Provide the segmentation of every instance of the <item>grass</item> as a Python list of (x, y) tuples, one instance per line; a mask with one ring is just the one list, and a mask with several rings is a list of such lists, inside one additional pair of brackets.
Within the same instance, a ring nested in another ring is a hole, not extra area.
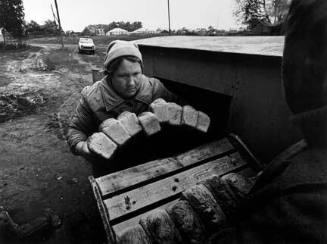
[(73, 51), (72, 50), (68, 48), (63, 48), (65, 49), (58, 49), (51, 51), (49, 55), (46, 56), (45, 61), (48, 70), (54, 70), (61, 67), (69, 67), (67, 68), (72, 69), (76, 68), (79, 65), (77, 60), (74, 59), (71, 53)]
[(11, 43), (4, 45), (3, 41), (1, 44), (0, 42), (0, 51), (3, 50), (25, 50), (29, 49), (29, 45), (28, 45), (25, 43), (14, 43), (16, 44)]

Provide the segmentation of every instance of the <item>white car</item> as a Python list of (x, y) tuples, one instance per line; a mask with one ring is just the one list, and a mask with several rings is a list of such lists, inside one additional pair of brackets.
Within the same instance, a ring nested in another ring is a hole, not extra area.
[(92, 39), (90, 38), (80, 38), (78, 44), (78, 49), (79, 53), (86, 52), (88, 52), (94, 54), (95, 50), (95, 45)]

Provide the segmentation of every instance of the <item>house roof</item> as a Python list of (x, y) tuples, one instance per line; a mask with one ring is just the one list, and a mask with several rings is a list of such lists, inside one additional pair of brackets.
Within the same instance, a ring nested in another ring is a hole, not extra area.
[(118, 28), (115, 28), (107, 32), (108, 33), (118, 32), (122, 32), (127, 33), (128, 31), (124, 29), (120, 28), (116, 27)]

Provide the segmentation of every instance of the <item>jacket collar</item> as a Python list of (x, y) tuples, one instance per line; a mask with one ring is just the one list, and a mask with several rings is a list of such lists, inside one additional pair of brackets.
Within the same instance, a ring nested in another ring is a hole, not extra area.
[(151, 100), (150, 94), (146, 91), (149, 89), (149, 85), (146, 81), (146, 76), (142, 75), (140, 87), (135, 96), (129, 99), (125, 99), (118, 95), (112, 86), (108, 76), (105, 76), (101, 81), (101, 86), (100, 86), (102, 98), (103, 99), (106, 110), (106, 111), (110, 111), (113, 109), (126, 101), (131, 100), (137, 100), (147, 104), (150, 104)]

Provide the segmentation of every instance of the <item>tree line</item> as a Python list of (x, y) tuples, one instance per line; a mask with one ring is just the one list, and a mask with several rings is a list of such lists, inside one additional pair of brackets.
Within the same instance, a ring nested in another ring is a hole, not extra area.
[(89, 25), (84, 28), (82, 32), (83, 35), (90, 35), (95, 34), (93, 30), (98, 29), (103, 29), (105, 33), (115, 28), (121, 28), (126, 30), (130, 32), (143, 27), (143, 25), (141, 21), (136, 21), (132, 22), (126, 21), (128, 22), (120, 21), (114, 21), (108, 24), (105, 24)]

